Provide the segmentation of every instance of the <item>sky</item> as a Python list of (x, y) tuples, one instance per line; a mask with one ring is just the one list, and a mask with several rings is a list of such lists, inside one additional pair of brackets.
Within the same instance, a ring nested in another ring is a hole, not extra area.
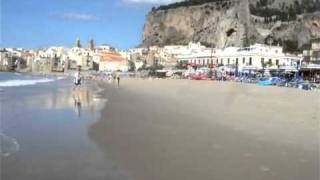
[(153, 6), (157, 6), (163, 4), (167, 4), (180, 0), (0, 0), (0, 47), (42, 48), (40, 47), (59, 46), (73, 47), (76, 38), (80, 38), (82, 45), (85, 46), (90, 38), (94, 39), (95, 44), (109, 44), (117, 48), (125, 49), (139, 45), (141, 42), (144, 22), (147, 14)]

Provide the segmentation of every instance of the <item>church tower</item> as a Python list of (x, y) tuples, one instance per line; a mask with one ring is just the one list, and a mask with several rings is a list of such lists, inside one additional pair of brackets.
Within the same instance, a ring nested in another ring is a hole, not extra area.
[(77, 38), (76, 40), (75, 47), (81, 48), (81, 43), (80, 38)]
[(93, 50), (94, 50), (94, 41), (91, 37), (88, 42), (88, 49)]

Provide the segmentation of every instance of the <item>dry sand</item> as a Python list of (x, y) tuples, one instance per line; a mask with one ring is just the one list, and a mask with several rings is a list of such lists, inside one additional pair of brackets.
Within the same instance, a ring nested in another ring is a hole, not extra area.
[(141, 180), (252, 180), (319, 180), (319, 130), (320, 108), (320, 93), (285, 88), (271, 87), (262, 87), (254, 85), (225, 82), (174, 80), (143, 80), (123, 79), (120, 88), (116, 88), (111, 84), (103, 84), (105, 91), (101, 94), (109, 100), (103, 112), (101, 120), (91, 126), (89, 130), (89, 137), (96, 143), (99, 148), (119, 164), (120, 168), (132, 179)]

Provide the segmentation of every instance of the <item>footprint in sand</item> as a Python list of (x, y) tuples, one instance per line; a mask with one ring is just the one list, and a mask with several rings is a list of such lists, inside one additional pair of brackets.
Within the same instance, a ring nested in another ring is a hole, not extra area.
[(265, 172), (271, 171), (270, 170), (270, 168), (266, 166), (261, 166), (260, 169), (260, 171)]

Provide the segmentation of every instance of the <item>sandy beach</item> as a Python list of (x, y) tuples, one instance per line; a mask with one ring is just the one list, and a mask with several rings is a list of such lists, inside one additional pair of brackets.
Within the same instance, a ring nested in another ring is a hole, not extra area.
[(160, 80), (122, 79), (119, 89), (112, 83), (88, 81), (80, 88), (74, 89), (70, 79), (61, 79), (53, 82), (21, 87), (4, 88), (1, 94), (1, 131), (0, 178), (4, 180), (68, 180), (72, 179), (83, 180), (196, 180), (229, 180), (233, 179), (244, 180), (319, 180), (319, 143), (320, 93), (287, 88), (267, 87), (229, 82), (176, 80)]
[(128, 179), (147, 180), (178, 180), (211, 179), (228, 180), (232, 179), (247, 180), (299, 180), (303, 179), (314, 180), (319, 180), (319, 141), (320, 93), (304, 91), (295, 89), (272, 87), (262, 87), (255, 85), (226, 82), (176, 80), (141, 80), (123, 79), (120, 88), (116, 88), (111, 84), (100, 84), (105, 90), (101, 95), (109, 100), (102, 113), (102, 118), (89, 128), (89, 136), (96, 144), (100, 150), (116, 161)]

